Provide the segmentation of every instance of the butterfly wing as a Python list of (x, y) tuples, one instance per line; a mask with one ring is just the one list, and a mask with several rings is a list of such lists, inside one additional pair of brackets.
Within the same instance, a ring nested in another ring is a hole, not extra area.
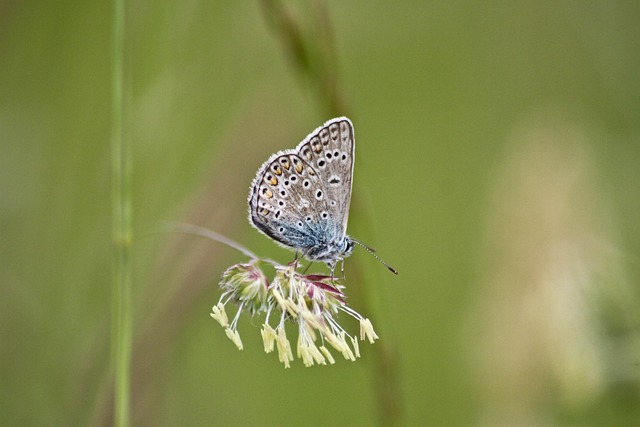
[(355, 155), (355, 144), (353, 126), (350, 120), (345, 117), (341, 117), (330, 120), (310, 134), (296, 149), (299, 154), (306, 162), (314, 167), (321, 179), (323, 186), (325, 203), (331, 215), (339, 224), (342, 236), (346, 231), (351, 197), (353, 170)]
[(344, 238), (346, 231), (351, 194), (354, 159), (354, 135), (352, 123), (345, 116), (330, 120), (310, 134), (294, 149), (279, 152), (271, 156), (260, 168), (252, 184), (249, 200), (250, 221), (257, 229), (283, 245), (307, 254), (316, 252), (321, 253), (323, 248)]

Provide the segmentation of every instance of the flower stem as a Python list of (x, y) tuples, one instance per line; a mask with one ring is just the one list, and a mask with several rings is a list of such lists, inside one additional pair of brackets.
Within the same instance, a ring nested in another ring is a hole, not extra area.
[(132, 336), (131, 289), (132, 276), (131, 265), (132, 219), (131, 168), (129, 149), (123, 133), (124, 103), (123, 71), (124, 53), (124, 0), (114, 0), (112, 62), (111, 150), (112, 162), (112, 235), (114, 251), (111, 333), (111, 351), (114, 380), (114, 425), (122, 427), (128, 426), (130, 419), (130, 384)]
[(273, 260), (266, 258), (261, 258), (237, 242), (223, 235), (199, 226), (185, 223), (175, 222), (166, 222), (165, 225), (161, 231), (166, 232), (178, 232), (195, 235), (209, 239), (225, 245), (234, 249), (240, 252), (253, 260), (257, 260), (271, 264), (275, 266), (282, 266), (282, 265)]

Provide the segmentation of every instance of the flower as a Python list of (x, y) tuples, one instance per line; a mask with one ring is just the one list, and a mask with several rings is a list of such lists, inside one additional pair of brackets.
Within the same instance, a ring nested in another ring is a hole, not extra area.
[(227, 269), (222, 275), (222, 279), (219, 284), (224, 291), (221, 299), (227, 297), (240, 306), (240, 310), (247, 310), (252, 316), (262, 309), (266, 300), (267, 293), (268, 281), (264, 274), (257, 266), (257, 261), (245, 264), (237, 264)]
[[(287, 322), (297, 328), (296, 356), (302, 360), (305, 366), (334, 364), (335, 360), (327, 347), (331, 347), (342, 354), (345, 359), (355, 361), (360, 355), (357, 336), (348, 334), (337, 320), (339, 312), (346, 313), (360, 321), (360, 341), (368, 339), (371, 344), (378, 338), (370, 321), (348, 306), (345, 301), (344, 287), (339, 280), (330, 276), (314, 274), (310, 275), (299, 274), (296, 270), (296, 262), (286, 266), (276, 265), (274, 278), (270, 283), (260, 267), (258, 259), (248, 263), (234, 265), (225, 271), (219, 284), (223, 292), (219, 302), (212, 309), (211, 315), (225, 330), (227, 335), (241, 351), (243, 347), (237, 327), (238, 318), (244, 311), (252, 316), (265, 313), (261, 334), (265, 352), (270, 353), (277, 349), (279, 359), (287, 369), (294, 358), (290, 342), (285, 329)], [(239, 310), (230, 324), (224, 308), (230, 302), (236, 304)], [(270, 321), (275, 318), (275, 327)]]

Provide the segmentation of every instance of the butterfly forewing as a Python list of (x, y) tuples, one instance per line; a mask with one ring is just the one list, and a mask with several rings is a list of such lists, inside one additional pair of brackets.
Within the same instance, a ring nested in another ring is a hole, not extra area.
[(301, 156), (315, 168), (321, 178), (320, 182), (323, 186), (323, 198), (329, 204), (328, 208), (341, 227), (343, 234), (346, 230), (351, 196), (352, 179), (354, 155), (354, 148), (353, 128), (351, 122), (345, 118), (339, 118), (328, 122), (309, 136), (296, 148)]
[(332, 119), (311, 133), (295, 149), (282, 151), (273, 155), (261, 166), (253, 183), (249, 199), (251, 222), (262, 232), (284, 245), (303, 252), (323, 244), (329, 241), (343, 238), (346, 231), (351, 193), (354, 153), (354, 138), (352, 124), (346, 117)]

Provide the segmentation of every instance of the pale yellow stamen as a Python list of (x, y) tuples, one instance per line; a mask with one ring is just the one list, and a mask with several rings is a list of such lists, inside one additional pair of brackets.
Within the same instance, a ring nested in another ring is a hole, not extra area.
[(329, 351), (325, 346), (323, 346), (319, 347), (319, 349), (324, 355), (329, 362), (331, 364), (335, 364), (335, 360)]
[(227, 336), (236, 346), (239, 350), (243, 350), (243, 345), (239, 334), (236, 329), (235, 331), (230, 328), (226, 328), (225, 331)]
[(229, 326), (228, 321), (228, 319), (222, 303), (218, 303), (217, 305), (212, 307), (212, 313), (210, 313), (210, 316), (219, 323), (222, 327), (226, 327), (225, 328)]
[(261, 333), (263, 340), (264, 348), (266, 353), (269, 353), (273, 351), (275, 342), (277, 337), (276, 331), (268, 324), (264, 324)]
[(379, 338), (375, 332), (372, 325), (371, 321), (368, 319), (360, 319), (360, 339), (363, 340), (367, 337), (370, 343), (374, 343), (375, 340)]

